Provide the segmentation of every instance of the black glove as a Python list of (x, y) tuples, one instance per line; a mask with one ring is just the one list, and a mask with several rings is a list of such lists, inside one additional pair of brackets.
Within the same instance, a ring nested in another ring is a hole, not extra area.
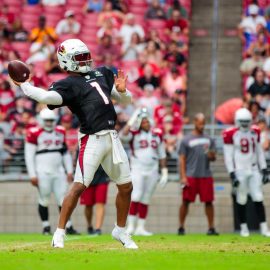
[(238, 187), (240, 182), (239, 181), (236, 177), (235, 173), (233, 171), (232, 173), (231, 171), (230, 176), (232, 182), (232, 186), (235, 188)]
[(269, 179), (267, 169), (264, 169), (261, 171), (262, 175), (262, 180), (263, 184), (267, 184), (269, 181)]

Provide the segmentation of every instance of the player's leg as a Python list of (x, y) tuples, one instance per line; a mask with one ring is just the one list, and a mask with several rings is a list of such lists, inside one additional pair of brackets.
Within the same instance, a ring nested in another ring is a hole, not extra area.
[(239, 185), (236, 190), (236, 202), (237, 214), (239, 219), (240, 225), (240, 234), (242, 237), (246, 237), (250, 236), (247, 224), (246, 210), (246, 206), (248, 193), (248, 186), (249, 176), (247, 176), (245, 172), (236, 172), (236, 176), (239, 181)]
[(51, 230), (49, 220), (49, 211), (48, 207), (50, 198), (50, 195), (52, 190), (51, 186), (52, 180), (46, 173), (39, 172), (38, 175), (38, 193), (39, 191), (38, 200), (38, 210), (40, 218), (42, 222), (43, 230), (43, 234), (47, 235), (51, 234)]
[(188, 177), (187, 182), (188, 180), (188, 184), (183, 188), (182, 195), (182, 203), (179, 210), (179, 218), (180, 226), (178, 230), (178, 235), (184, 235), (185, 233), (185, 224), (186, 218), (188, 214), (189, 206), (190, 203), (195, 201), (196, 196), (197, 192), (197, 183), (195, 178)]
[[(55, 175), (54, 177), (53, 186), (53, 193), (54, 193), (58, 206), (60, 214), (61, 212), (62, 205), (66, 192), (67, 194), (68, 186), (67, 177), (63, 170), (59, 175)], [(71, 219), (70, 218), (67, 222), (66, 227), (66, 234), (75, 235), (79, 235), (79, 234), (73, 227)]]
[(265, 208), (263, 202), (262, 180), (262, 177), (259, 171), (253, 171), (252, 177), (249, 182), (249, 186), (250, 194), (254, 203), (255, 209), (259, 220), (261, 233), (263, 236), (270, 237), (270, 234), (266, 220)]
[(133, 186), (133, 190), (131, 196), (131, 201), (128, 218), (127, 223), (127, 232), (131, 234), (133, 234), (135, 230), (135, 228), (137, 221), (137, 216), (139, 212), (139, 203), (142, 197), (143, 192), (144, 180), (141, 170), (133, 168), (131, 172), (131, 177), (133, 180), (132, 182)]
[(89, 187), (85, 189), (80, 198), (80, 204), (85, 206), (84, 213), (86, 218), (87, 224), (87, 230), (88, 234), (93, 235), (94, 233), (93, 224), (92, 226), (93, 209), (95, 202), (94, 200), (95, 186), (89, 186)]
[(138, 210), (139, 217), (137, 225), (137, 227), (134, 234), (136, 235), (149, 236), (153, 235), (153, 233), (149, 232), (145, 229), (145, 225), (146, 219), (148, 212), (149, 204), (152, 196), (156, 188), (159, 177), (158, 171), (154, 171), (150, 174), (144, 177), (144, 183), (143, 194), (139, 204), (139, 212)]
[(199, 193), (201, 202), (205, 203), (205, 213), (207, 218), (208, 224), (208, 228), (207, 235), (218, 235), (218, 234), (215, 229), (214, 222), (214, 207), (213, 203), (214, 199), (214, 182), (212, 177), (207, 177), (209, 178), (198, 178), (197, 181), (198, 181)]
[[(111, 151), (109, 151), (104, 159), (101, 164), (104, 170), (112, 181), (116, 183), (118, 190), (116, 198), (117, 221), (116, 222), (115, 227), (112, 232), (112, 237), (123, 244), (125, 248), (137, 249), (138, 247), (127, 232), (126, 232), (125, 228), (129, 209), (131, 200), (132, 186), (129, 164), (128, 158), (122, 145), (118, 137), (114, 138), (117, 140), (114, 144), (117, 149), (112, 149), (112, 140), (111, 136), (106, 136), (107, 140), (106, 144), (111, 146)], [(114, 151), (117, 151), (121, 158), (122, 162), (119, 163), (115, 162), (114, 164)]]
[(95, 199), (95, 214), (96, 218), (95, 229), (95, 235), (101, 235), (101, 229), (103, 224), (105, 213), (105, 206), (107, 199), (108, 183), (104, 183), (96, 186)]
[(75, 175), (73, 184), (65, 197), (63, 202), (58, 224), (57, 230), (55, 231), (54, 236), (52, 242), (52, 246), (55, 247), (63, 248), (64, 246), (65, 227), (70, 217), (78, 202), (79, 198), (87, 186), (89, 186), (100, 163), (103, 157), (106, 145), (102, 139), (102, 136), (90, 135), (86, 135), (80, 139), (80, 148)]

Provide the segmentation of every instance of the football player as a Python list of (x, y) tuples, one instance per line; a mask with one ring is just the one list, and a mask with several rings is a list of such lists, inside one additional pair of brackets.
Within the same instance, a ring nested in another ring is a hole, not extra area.
[[(39, 113), (40, 126), (30, 128), (27, 130), (25, 148), (25, 159), (28, 172), (32, 185), (38, 187), (38, 210), (43, 226), (43, 234), (50, 234), (51, 230), (49, 220), (48, 206), (51, 193), (54, 193), (60, 211), (63, 200), (68, 188), (68, 181), (70, 184), (73, 180), (73, 168), (71, 155), (67, 150), (65, 142), (65, 129), (61, 126), (56, 126), (56, 116), (54, 112), (48, 109), (44, 109)], [(65, 227), (68, 234), (79, 234), (73, 229), (70, 219)]]
[(263, 202), (262, 184), (268, 183), (268, 176), (266, 168), (266, 162), (262, 148), (260, 144), (260, 131), (257, 126), (251, 126), (252, 118), (251, 112), (244, 108), (237, 110), (235, 116), (235, 123), (236, 127), (230, 128), (223, 132), (225, 164), (230, 175), (233, 187), (236, 189), (236, 194), (237, 210), (240, 223), (240, 235), (244, 237), (249, 237), (249, 230), (247, 225), (246, 210), (247, 196), (250, 195), (254, 203), (260, 224), (261, 235), (269, 237), (270, 235), (266, 221), (265, 210)]
[[(121, 132), (121, 139), (126, 142), (129, 142), (131, 151), (131, 173), (133, 181), (133, 190), (131, 198), (131, 204), (129, 212), (127, 231), (131, 234), (146, 236), (152, 235), (153, 234), (145, 229), (145, 222), (151, 197), (155, 189), (159, 179), (160, 178), (160, 183), (163, 188), (166, 184), (168, 179), (168, 170), (166, 166), (166, 154), (163, 140), (161, 130), (156, 128), (152, 128), (150, 116), (145, 109), (140, 109), (135, 112)], [(159, 174), (159, 162), (161, 169), (161, 179)], [(135, 129), (131, 129), (135, 126)]]
[(49, 91), (32, 86), (29, 82), (20, 83), (13, 82), (21, 87), (22, 91), (29, 97), (43, 104), (47, 104), (50, 109), (66, 106), (77, 116), (80, 122), (79, 143), (80, 148), (73, 185), (63, 201), (57, 230), (54, 234), (52, 242), (53, 247), (64, 248), (65, 226), (70, 216), (77, 204), (79, 198), (85, 188), (89, 186), (100, 163), (110, 179), (116, 183), (118, 189), (118, 193), (116, 198), (117, 218), (115, 226), (112, 232), (113, 238), (122, 243), (125, 248), (136, 249), (138, 248), (125, 229), (126, 221), (129, 209), (132, 187), (129, 164), (128, 159), (117, 133), (115, 130), (116, 114), (111, 98), (124, 104), (129, 104), (131, 101), (131, 94), (126, 88), (127, 77), (122, 70), (118, 70), (118, 76), (114, 76), (113, 72), (106, 67), (102, 67), (94, 69), (92, 66), (92, 58), (88, 48), (80, 39), (68, 39), (60, 44), (57, 50), (57, 55), (60, 67), (67, 72), (69, 76), (52, 84)]

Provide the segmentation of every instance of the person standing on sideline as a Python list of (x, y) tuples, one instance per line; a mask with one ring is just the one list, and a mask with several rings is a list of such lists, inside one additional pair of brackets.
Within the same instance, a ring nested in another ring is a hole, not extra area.
[(182, 140), (179, 151), (179, 163), (181, 183), (183, 194), (182, 193), (183, 201), (179, 211), (180, 221), (180, 227), (178, 230), (178, 235), (185, 235), (185, 227), (184, 227), (187, 214), (188, 214), (189, 204), (195, 201), (196, 195), (199, 194), (201, 202), (205, 203), (205, 211), (207, 218), (209, 228), (206, 235), (219, 235), (216, 231), (214, 225), (214, 209), (213, 205), (214, 195), (214, 188), (212, 174), (210, 168), (210, 162), (216, 160), (216, 152), (214, 140), (207, 135), (204, 134), (205, 120), (204, 114), (199, 113), (194, 116), (194, 128), (191, 134), (186, 135)]
[[(85, 189), (81, 196), (80, 200), (80, 204), (85, 206), (85, 215), (87, 222), (88, 229), (87, 227), (88, 234), (93, 235), (101, 235), (101, 228), (103, 224), (105, 212), (105, 206), (107, 199), (107, 193), (108, 189), (109, 179), (107, 175), (103, 170), (102, 166), (99, 166), (89, 187)], [(95, 205), (95, 229), (93, 228), (92, 223), (93, 209)]]

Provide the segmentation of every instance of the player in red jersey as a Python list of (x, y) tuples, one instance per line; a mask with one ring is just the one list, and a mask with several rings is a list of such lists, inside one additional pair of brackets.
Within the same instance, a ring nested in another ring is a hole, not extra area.
[(251, 126), (252, 116), (250, 112), (244, 108), (240, 108), (235, 115), (235, 122), (236, 126), (228, 129), (223, 132), (225, 164), (230, 175), (233, 187), (236, 189), (236, 198), (238, 215), (240, 222), (240, 235), (244, 237), (249, 237), (249, 231), (247, 226), (246, 211), (247, 196), (250, 194), (255, 206), (256, 211), (259, 219), (261, 234), (264, 236), (270, 237), (270, 233), (268, 230), (263, 202), (262, 184), (269, 182), (268, 177), (265, 158), (260, 142), (260, 129), (256, 126)]

